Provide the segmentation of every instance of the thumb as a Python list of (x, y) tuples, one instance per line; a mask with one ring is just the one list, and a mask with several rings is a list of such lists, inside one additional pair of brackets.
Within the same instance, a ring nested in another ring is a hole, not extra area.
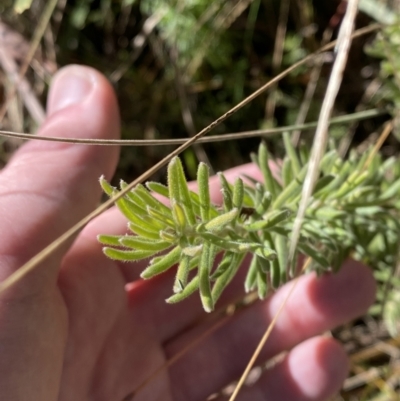
[[(106, 147), (39, 141), (31, 141), (20, 148), (0, 175), (0, 213), (2, 224), (0, 232), (0, 281), (4, 279), (92, 210), (100, 199), (100, 190), (97, 179), (101, 174), (112, 175), (118, 159), (118, 149), (114, 147)], [(94, 138), (117, 138), (119, 134), (119, 116), (117, 102), (111, 86), (101, 74), (91, 68), (79, 66), (69, 66), (59, 71), (54, 78), (49, 93), (47, 118), (37, 134), (47, 136)], [(42, 289), (50, 284), (55, 285), (58, 265), (67, 248), (64, 248), (47, 259), (45, 268), (40, 267), (30, 274), (16, 286), (28, 294)]]

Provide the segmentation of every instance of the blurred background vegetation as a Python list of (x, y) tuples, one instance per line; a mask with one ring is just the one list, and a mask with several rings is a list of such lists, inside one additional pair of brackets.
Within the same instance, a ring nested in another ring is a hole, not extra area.
[[(126, 139), (151, 139), (186, 138), (195, 134), (280, 72), (335, 38), (345, 10), (345, 2), (337, 0), (327, 2), (306, 0), (13, 0), (2, 0), (0, 6), (0, 103), (1, 129), (19, 132), (34, 132), (44, 115), (43, 107), (51, 77), (61, 66), (73, 63), (89, 65), (103, 72), (112, 83), (118, 96), (122, 119), (122, 137)], [(357, 29), (374, 23), (395, 24), (379, 33), (371, 33), (354, 40), (342, 86), (336, 102), (335, 117), (377, 108), (380, 115), (373, 118), (332, 126), (330, 134), (345, 157), (351, 147), (362, 151), (376, 140), (384, 122), (393, 117), (397, 122), (400, 106), (400, 29), (396, 19), (400, 12), (399, 0), (361, 0)], [(337, 331), (336, 335), (353, 355), (353, 375), (345, 385), (341, 400), (393, 400), (400, 388), (400, 358), (398, 330), (400, 307), (400, 296), (394, 292), (387, 293), (399, 279), (400, 272), (388, 271), (385, 277), (377, 278), (382, 282), (380, 298), (387, 300), (386, 326), (383, 321), (382, 309), (374, 309), (372, 314)], [(327, 52), (321, 59), (297, 69), (276, 86), (232, 116), (214, 130), (213, 135), (292, 125), (301, 122), (317, 121), (334, 54)], [(250, 161), (249, 154), (257, 148), (260, 139), (243, 139), (235, 141), (197, 145), (184, 152), (183, 159), (188, 176), (194, 178), (198, 160), (207, 161), (215, 172)], [(129, 181), (150, 167), (174, 148), (170, 146), (124, 147), (115, 180), (122, 178)], [(24, 79), (18, 88), (16, 97), (14, 83), (30, 52), (31, 44), (37, 35), (40, 39)], [(382, 148), (383, 156), (398, 155), (399, 148), (398, 126)], [(0, 159), (4, 165), (20, 141), (1, 138)], [(313, 131), (293, 132), (293, 141), (311, 147)], [(277, 157), (282, 156), (283, 148), (280, 136), (266, 139), (270, 149)], [(162, 181), (166, 172), (161, 170), (155, 178)], [(52, 13), (50, 20), (46, 22), (46, 10)], [(393, 338), (389, 338), (388, 326)], [(310, 92), (315, 84), (315, 93)]]

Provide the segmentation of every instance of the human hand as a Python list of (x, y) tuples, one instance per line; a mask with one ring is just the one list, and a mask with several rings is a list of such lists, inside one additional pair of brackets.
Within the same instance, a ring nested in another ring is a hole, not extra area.
[[(68, 401), (113, 401), (132, 400), (193, 401), (202, 400), (239, 376), (265, 330), (290, 288), (290, 282), (264, 302), (259, 302), (237, 313), (136, 394), (137, 387), (163, 364), (208, 330), (216, 322), (206, 318), (196, 295), (177, 305), (167, 305), (164, 301), (170, 294), (173, 276), (167, 273), (148, 281), (138, 280), (142, 268), (136, 264), (121, 264), (105, 258), (96, 239), (97, 234), (120, 234), (125, 232), (126, 222), (116, 209), (112, 209), (91, 222), (75, 239), (54, 253), (18, 283), (0, 295), (0, 389), (2, 398), (9, 400)], [(0, 281), (4, 279), (94, 208), (100, 199), (99, 175), (105, 174), (109, 180), (118, 160), (118, 150), (114, 148), (31, 141), (20, 149), (0, 175), (0, 211), (2, 218), (0, 249)], [(339, 389), (348, 371), (347, 357), (339, 344), (319, 334), (363, 313), (374, 300), (375, 286), (371, 273), (365, 266), (349, 261), (338, 274), (318, 278), (313, 275), (303, 276), (283, 311), (260, 357), (264, 360), (284, 350), (290, 350), (283, 362), (266, 372), (252, 388), (244, 388), (237, 400), (326, 400)], [(117, 103), (111, 87), (103, 77), (90, 68), (73, 66), (59, 72), (50, 90), (47, 120), (39, 131), (40, 135), (94, 138), (117, 138), (120, 132)], [(220, 300), (220, 305), (226, 305), (242, 293), (244, 273), (243, 268)], [(246, 166), (240, 169), (251, 175), (255, 166)], [(227, 176), (238, 175), (238, 169), (232, 169)], [(214, 201), (218, 201), (218, 189), (214, 186)]]

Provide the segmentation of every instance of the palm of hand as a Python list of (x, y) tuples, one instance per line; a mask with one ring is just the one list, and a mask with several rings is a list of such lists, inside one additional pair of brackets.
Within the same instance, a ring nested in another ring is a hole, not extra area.
[[(13, 400), (76, 401), (96, 400), (160, 400), (193, 401), (202, 400), (240, 374), (267, 325), (278, 309), (288, 290), (287, 286), (268, 300), (241, 311), (161, 374), (133, 398), (133, 393), (141, 383), (170, 358), (210, 328), (215, 323), (205, 319), (199, 301), (194, 297), (182, 304), (167, 306), (163, 301), (170, 293), (172, 276), (168, 274), (145, 283), (136, 280), (140, 271), (139, 266), (117, 265), (104, 257), (96, 240), (97, 233), (122, 233), (126, 224), (113, 209), (99, 217), (82, 231), (69, 250), (65, 247), (54, 254), (16, 285), (0, 296), (0, 342), (4, 349), (0, 363), (0, 387), (5, 398)], [(94, 208), (100, 195), (97, 179), (102, 173), (112, 174), (118, 155), (117, 149), (31, 142), (20, 150), (0, 177), (0, 210), (8, 212), (3, 221), (0, 245), (0, 280), (4, 278)], [(238, 399), (323, 400), (336, 392), (346, 374), (347, 361), (339, 345), (330, 339), (319, 337), (308, 339), (363, 312), (374, 299), (374, 284), (370, 272), (361, 265), (349, 263), (340, 274), (318, 280), (312, 276), (304, 277), (288, 303), (262, 355), (266, 359), (284, 350), (293, 349), (283, 362), (262, 376), (258, 384), (251, 389), (244, 389)], [(75, 67), (64, 70), (50, 93), (48, 119), (41, 130), (41, 134), (75, 137), (77, 132), (86, 137), (117, 137), (119, 129), (118, 111), (111, 87), (99, 74), (89, 69)], [(238, 277), (220, 304), (229, 302), (240, 294), (244, 277)], [(27, 205), (32, 213), (24, 215)]]

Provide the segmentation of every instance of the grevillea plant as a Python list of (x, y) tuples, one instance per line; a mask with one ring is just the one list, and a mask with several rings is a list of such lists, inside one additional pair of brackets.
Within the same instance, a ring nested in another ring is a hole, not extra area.
[[(180, 159), (176, 157), (170, 161), (168, 168), (168, 187), (156, 182), (147, 182), (145, 186), (139, 185), (115, 203), (126, 217), (131, 234), (121, 236), (99, 235), (98, 240), (105, 245), (104, 254), (113, 259), (127, 262), (149, 259), (148, 267), (140, 274), (144, 280), (174, 268), (176, 273), (171, 297), (167, 299), (167, 303), (176, 303), (198, 291), (204, 308), (207, 312), (212, 311), (220, 295), (238, 271), (246, 254), (252, 255), (244, 285), (246, 292), (256, 290), (260, 298), (264, 298), (270, 290), (278, 287), (296, 274), (296, 256), (290, 266), (287, 259), (290, 238), (308, 165), (308, 152), (303, 148), (299, 153), (290, 145), (289, 134), (284, 134), (287, 157), (277, 164), (279, 170), (275, 176), (270, 168), (270, 156), (263, 142), (253, 160), (262, 171), (263, 183), (246, 176), (230, 184), (222, 173), (218, 173), (223, 199), (223, 205), (213, 205), (210, 200), (208, 165), (200, 163), (197, 174), (198, 193), (189, 190)], [(309, 269), (321, 272), (338, 270), (345, 259), (350, 256), (378, 269), (396, 264), (400, 234), (400, 167), (394, 158), (383, 160), (371, 150), (359, 156), (354, 152), (344, 161), (335, 150), (330, 150), (324, 156), (320, 166), (321, 173), (309, 202), (296, 252), (311, 257)], [(100, 183), (107, 195), (112, 196), (118, 192), (101, 177)], [(165, 197), (165, 203), (156, 198), (153, 193)], [(121, 181), (121, 190), (128, 185)]]

